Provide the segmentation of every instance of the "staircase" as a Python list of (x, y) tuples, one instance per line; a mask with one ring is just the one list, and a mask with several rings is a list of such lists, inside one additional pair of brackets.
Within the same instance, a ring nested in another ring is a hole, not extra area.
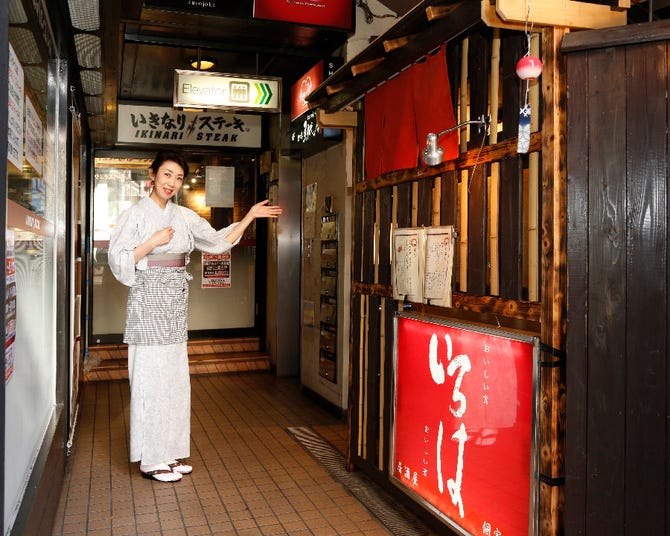
[[(247, 338), (195, 340), (187, 342), (189, 360), (189, 367), (191, 375), (204, 374), (215, 374), (248, 371), (268, 371), (272, 368), (270, 356), (259, 350), (260, 342), (258, 338), (249, 337)], [(123, 344), (90, 345), (88, 356), (84, 362), (83, 381), (108, 381), (128, 378), (127, 363), (127, 345)]]

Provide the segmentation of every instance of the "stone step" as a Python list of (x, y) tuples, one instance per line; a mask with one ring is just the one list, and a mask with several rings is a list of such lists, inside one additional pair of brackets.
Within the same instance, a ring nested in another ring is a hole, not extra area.
[[(187, 345), (189, 356), (189, 368), (191, 374), (211, 374), (250, 371), (269, 371), (271, 367), (271, 357), (258, 349), (260, 344), (258, 338), (241, 338), (239, 339), (217, 339), (189, 341)], [(127, 379), (127, 344), (109, 344), (89, 346), (89, 354), (84, 363), (83, 381), (106, 381), (120, 379)]]

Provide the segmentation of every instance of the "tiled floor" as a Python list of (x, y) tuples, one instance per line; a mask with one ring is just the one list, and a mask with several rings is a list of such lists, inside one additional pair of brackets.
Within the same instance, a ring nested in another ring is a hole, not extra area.
[(232, 374), (192, 376), (192, 446), (190, 462), (195, 471), (174, 485), (142, 479), (137, 464), (128, 463), (128, 414), (129, 390), (127, 381), (86, 382), (82, 395), (79, 418), (53, 535), (201, 535), (205, 534), (266, 535), (383, 535), (392, 533), (288, 433), (287, 427), (310, 427), (339, 450), (346, 446), (346, 426), (303, 393), (297, 380), (277, 378), (272, 373), (253, 372)]

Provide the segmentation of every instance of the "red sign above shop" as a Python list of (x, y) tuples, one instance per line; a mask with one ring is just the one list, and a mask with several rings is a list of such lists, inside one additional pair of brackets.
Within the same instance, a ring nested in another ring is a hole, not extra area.
[(389, 473), (394, 484), (425, 505), (461, 535), (506, 536), (537, 533), (537, 470), (534, 420), (537, 402), (536, 386), (538, 346), (536, 338), (460, 325), (406, 315), (397, 317), (396, 335), (394, 419)]
[(328, 27), (346, 30), (353, 30), (353, 23), (354, 3), (350, 0), (254, 0), (254, 18), (302, 24)]

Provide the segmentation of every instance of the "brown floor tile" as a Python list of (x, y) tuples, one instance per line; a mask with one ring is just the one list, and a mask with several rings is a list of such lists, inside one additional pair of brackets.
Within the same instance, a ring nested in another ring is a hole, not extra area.
[[(89, 382), (84, 385), (80, 402), (80, 413), (73, 451), (68, 464), (53, 535), (193, 535), (290, 535), (389, 534), (380, 522), (341, 484), (292, 437), (287, 427), (310, 426), (343, 454), (347, 440), (346, 425), (302, 393), (298, 380), (278, 378), (267, 372), (238, 373), (232, 374), (192, 375), (192, 445), (190, 461), (195, 472), (173, 485), (142, 479), (137, 463), (128, 463), (128, 418), (129, 390), (127, 380)], [(213, 371), (225, 367), (239, 369), (244, 363), (206, 363)], [(260, 361), (246, 368), (268, 366)]]

